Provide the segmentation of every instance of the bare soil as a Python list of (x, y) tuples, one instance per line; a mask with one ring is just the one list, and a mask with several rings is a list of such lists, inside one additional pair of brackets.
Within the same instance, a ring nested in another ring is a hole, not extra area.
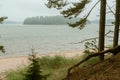
[(71, 76), (69, 76), (64, 80), (120, 80), (120, 53), (118, 54), (117, 55), (110, 58), (106, 60), (99, 62), (98, 62), (94, 64), (89, 65), (82, 67), (80, 67), (74, 70), (70, 75)]

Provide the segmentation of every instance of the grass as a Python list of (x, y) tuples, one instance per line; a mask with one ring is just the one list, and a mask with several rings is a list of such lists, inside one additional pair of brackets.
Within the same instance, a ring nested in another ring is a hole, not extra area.
[[(85, 66), (91, 64), (93, 64), (99, 61), (100, 61), (99, 56), (91, 58), (90, 59), (81, 64), (81, 66)], [(81, 60), (85, 59), (86, 57), (94, 53), (87, 52), (89, 53), (85, 52), (84, 51), (84, 55), (81, 56), (82, 59)]]
[[(41, 63), (41, 68), (43, 72), (43, 74), (49, 74), (50, 76), (49, 75), (48, 80), (60, 80), (66, 76), (67, 70), (69, 67), (75, 64), (79, 61), (80, 61), (80, 57), (79, 56), (72, 58), (68, 58), (61, 56), (55, 56), (51, 57), (49, 56), (45, 56), (41, 58), (39, 58), (40, 65)], [(25, 72), (26, 72), (27, 68), (23, 68), (25, 69), (20, 69), (13, 71), (11, 71), (7, 72), (7, 80), (23, 80)]]
[(6, 73), (7, 75), (7, 80), (23, 80), (24, 76), (24, 71), (25, 73), (26, 69), (16, 69), (18, 70), (13, 71), (15, 70), (12, 70)]
[(41, 64), (43, 68), (52, 69), (58, 69), (63, 67), (67, 67), (74, 64), (78, 59), (79, 58), (67, 58), (60, 56), (48, 57), (50, 56), (46, 56), (39, 59), (40, 60), (40, 64)]
[[(85, 58), (85, 57), (89, 55), (87, 54), (85, 54), (81, 57), (77, 55), (75, 55), (77, 56), (72, 58), (68, 58), (61, 56), (57, 56), (49, 57), (51, 56), (46, 56), (39, 58), (39, 61), (41, 65), (41, 68), (43, 72), (43, 74), (49, 74), (48, 80), (61, 80), (65, 77), (66, 77), (67, 72), (68, 68), (77, 63), (81, 60)], [(7, 74), (7, 80), (23, 80), (25, 72), (26, 72), (27, 68), (23, 68), (25, 69), (20, 69), (13, 71), (9, 71)], [(96, 58), (93, 58), (84, 63), (82, 66), (85, 65), (92, 63), (93, 63), (99, 60), (98, 57), (94, 57)]]

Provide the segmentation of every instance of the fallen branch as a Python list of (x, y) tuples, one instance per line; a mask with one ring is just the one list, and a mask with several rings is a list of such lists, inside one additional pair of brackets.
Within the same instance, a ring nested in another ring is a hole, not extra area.
[(95, 57), (106, 54), (107, 53), (111, 53), (115, 55), (119, 53), (120, 51), (120, 45), (118, 46), (117, 46), (113, 48), (103, 51), (92, 54), (88, 56), (84, 59), (75, 65), (69, 68), (68, 71), (67, 77), (69, 77), (69, 75), (70, 75), (72, 70), (78, 67), (78, 66), (86, 61), (88, 61), (90, 58)]

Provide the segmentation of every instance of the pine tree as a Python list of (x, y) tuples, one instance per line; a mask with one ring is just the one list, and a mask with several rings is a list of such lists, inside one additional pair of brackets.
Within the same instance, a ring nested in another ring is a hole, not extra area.
[(30, 59), (31, 63), (28, 67), (28, 69), (25, 75), (25, 76), (24, 80), (47, 80), (45, 76), (41, 74), (43, 73), (42, 72), (40, 66), (39, 61), (35, 54), (33, 54), (29, 56), (29, 61)]

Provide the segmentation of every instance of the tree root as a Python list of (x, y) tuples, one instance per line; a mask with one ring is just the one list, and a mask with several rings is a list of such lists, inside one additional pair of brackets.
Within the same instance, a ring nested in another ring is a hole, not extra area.
[[(67, 77), (69, 77), (71, 73), (72, 70), (76, 68), (81, 64), (93, 57), (95, 57), (106, 54), (107, 53), (112, 53), (113, 55), (117, 55), (120, 51), (120, 45), (118, 46), (117, 46), (113, 48), (99, 52), (92, 54), (88, 56), (84, 59), (78, 63), (74, 65), (68, 69)], [(65, 80), (64, 78), (63, 80)]]

